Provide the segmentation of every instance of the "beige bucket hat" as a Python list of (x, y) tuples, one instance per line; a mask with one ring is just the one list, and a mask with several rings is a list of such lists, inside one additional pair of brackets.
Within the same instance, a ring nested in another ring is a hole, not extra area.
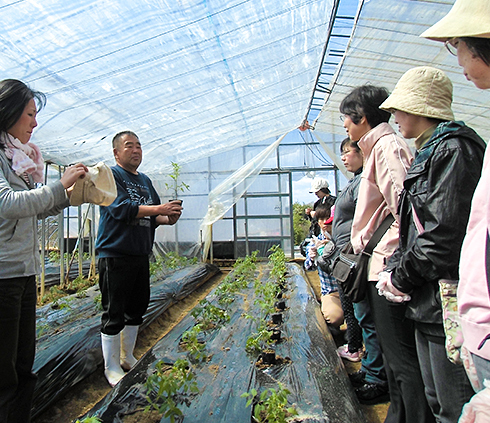
[(101, 162), (96, 165), (88, 168), (88, 172), (83, 179), (78, 179), (74, 186), (73, 190), (70, 197), (70, 204), (73, 206), (78, 206), (84, 203), (90, 203), (98, 205), (107, 206), (113, 203), (117, 195), (117, 189), (114, 177), (112, 171), (109, 166)]
[(445, 17), (421, 34), (421, 37), (443, 42), (455, 37), (467, 37), (490, 38), (490, 0), (456, 0), (452, 8)]
[(443, 71), (429, 66), (423, 66), (410, 69), (399, 80), (390, 96), (379, 107), (391, 113), (398, 110), (415, 115), (420, 116), (448, 121), (454, 120), (454, 115), (451, 108), (453, 87), (451, 81)]

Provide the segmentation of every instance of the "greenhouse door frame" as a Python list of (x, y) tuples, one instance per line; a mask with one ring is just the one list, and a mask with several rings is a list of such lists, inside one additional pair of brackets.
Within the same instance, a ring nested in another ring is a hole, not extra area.
[[(233, 221), (234, 243), (234, 257), (237, 258), (244, 254), (239, 254), (239, 243), (245, 243), (245, 252), (247, 256), (251, 254), (250, 247), (251, 241), (263, 241), (270, 240), (271, 236), (249, 236), (248, 232), (249, 222), (254, 220), (263, 219), (280, 219), (281, 234), (273, 237), (273, 240), (277, 240), (284, 250), (284, 240), (290, 241), (290, 251), (285, 251), (286, 255), (290, 254), (294, 259), (294, 240), (293, 217), (293, 198), (292, 171), (288, 170), (272, 170), (270, 171), (263, 171), (258, 175), (278, 175), (279, 179), (281, 175), (288, 175), (288, 193), (283, 193), (279, 192), (275, 193), (252, 193), (245, 192), (242, 198), (244, 202), (244, 207), (245, 213), (242, 215), (238, 214), (236, 203), (233, 207)], [(269, 214), (248, 216), (247, 201), (250, 198), (279, 198), (281, 205), (281, 213), (272, 215)], [(237, 225), (239, 220), (244, 220), (245, 236), (242, 237), (238, 236), (238, 229)], [(283, 223), (285, 219), (289, 219), (290, 234), (285, 234), (286, 229)], [(286, 201), (290, 212), (287, 215), (282, 213), (284, 201)], [(277, 186), (281, 187), (280, 179)]]

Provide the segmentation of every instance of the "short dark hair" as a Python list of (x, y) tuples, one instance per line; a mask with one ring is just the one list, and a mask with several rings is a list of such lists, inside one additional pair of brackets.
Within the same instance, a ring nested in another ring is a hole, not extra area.
[(467, 46), (471, 53), (478, 57), (488, 66), (490, 66), (490, 38), (466, 37), (460, 37), (459, 40), (463, 41)]
[(369, 125), (373, 128), (384, 122), (388, 122), (391, 115), (389, 112), (379, 109), (379, 106), (388, 98), (389, 94), (387, 89), (383, 87), (378, 87), (371, 85), (364, 85), (353, 89), (342, 101), (339, 108), (341, 113), (345, 115), (348, 115), (354, 124), (358, 124), (364, 115), (365, 116)]
[(126, 135), (134, 137), (139, 140), (139, 137), (133, 132), (128, 130), (117, 133), (112, 140), (112, 147), (114, 148), (118, 148), (120, 138)]
[[(0, 133), (5, 133), (16, 124), (30, 100), (35, 99), (38, 112), (46, 105), (46, 96), (42, 93), (29, 88), (26, 84), (21, 81), (13, 79), (7, 79), (0, 81)], [(4, 147), (0, 142), (0, 148)]]
[(345, 146), (346, 147), (349, 148), (349, 147), (353, 148), (359, 153), (361, 153), (361, 151), (358, 144), (358, 141), (354, 141), (349, 138), (345, 138), (341, 143), (340, 148), (340, 153), (342, 154)]
[(317, 220), (321, 219), (328, 218), (331, 216), (331, 207), (330, 207), (326, 205), (319, 205), (315, 210), (315, 219)]

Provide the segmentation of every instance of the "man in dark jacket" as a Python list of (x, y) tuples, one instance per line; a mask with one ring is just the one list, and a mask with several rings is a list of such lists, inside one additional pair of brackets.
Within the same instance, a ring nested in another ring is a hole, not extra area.
[(112, 142), (114, 155), (117, 165), (112, 168), (117, 187), (117, 199), (109, 206), (100, 208), (100, 218), (98, 235), (96, 246), (99, 257), (98, 269), (103, 308), (101, 334), (105, 373), (108, 382), (113, 386), (125, 375), (124, 370), (129, 370), (136, 362), (133, 353), (139, 326), (148, 306), (150, 294), (149, 279), (149, 255), (152, 250), (155, 230), (158, 225), (174, 225), (181, 215), (182, 208), (179, 202), (160, 204), (160, 199), (149, 178), (137, 170), (142, 160), (142, 151), (141, 144), (136, 134), (130, 131), (117, 133)]

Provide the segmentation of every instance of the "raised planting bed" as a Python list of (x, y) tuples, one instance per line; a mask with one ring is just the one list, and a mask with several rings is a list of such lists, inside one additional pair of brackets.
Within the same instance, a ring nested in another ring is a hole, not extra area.
[[(96, 301), (100, 293), (97, 286), (84, 292), (61, 299), (56, 305), (50, 304), (37, 309), (37, 341), (34, 371), (38, 376), (33, 402), (33, 418), (56, 401), (63, 393), (94, 372), (103, 361), (101, 349), (100, 330), (100, 301)], [(219, 267), (207, 264), (198, 264), (189, 266), (166, 275), (158, 274), (152, 277), (150, 303), (140, 330), (146, 327), (172, 305), (184, 298), (213, 276), (219, 272)]]
[[(211, 304), (227, 313), (217, 324), (205, 326), (202, 309), (187, 316), (153, 347), (106, 397), (88, 412), (85, 416), (96, 416), (103, 422), (155, 422), (155, 414), (147, 414), (144, 410), (149, 407), (148, 396), (163, 414), (161, 422), (242, 422), (267, 421), (271, 422), (294, 421), (300, 422), (362, 423), (366, 421), (360, 408), (341, 361), (336, 352), (336, 346), (322, 316), (319, 305), (302, 269), (293, 263), (287, 266), (287, 275), (281, 275), (283, 288), (280, 295), (286, 302), (284, 310), (273, 310), (281, 315), (283, 323), (272, 325), (270, 308), (265, 315), (264, 293), (269, 282), (279, 277), (270, 264), (259, 264), (253, 276), (241, 285), (241, 289), (230, 296), (231, 302), (220, 302), (222, 292), (221, 285), (208, 295), (204, 304)], [(163, 376), (155, 376), (166, 365), (169, 369), (182, 368), (182, 360), (186, 360), (187, 382), (173, 391), (169, 389), (170, 382)], [(265, 355), (256, 348), (270, 349), (275, 355), (275, 364), (264, 364)], [(260, 414), (275, 404), (273, 411), (266, 420), (260, 420)], [(271, 334), (280, 330), (280, 341), (269, 338), (265, 329)], [(160, 396), (156, 395), (157, 388), (161, 388)], [(227, 276), (234, 280), (233, 272)], [(150, 383), (154, 389), (148, 393)]]

